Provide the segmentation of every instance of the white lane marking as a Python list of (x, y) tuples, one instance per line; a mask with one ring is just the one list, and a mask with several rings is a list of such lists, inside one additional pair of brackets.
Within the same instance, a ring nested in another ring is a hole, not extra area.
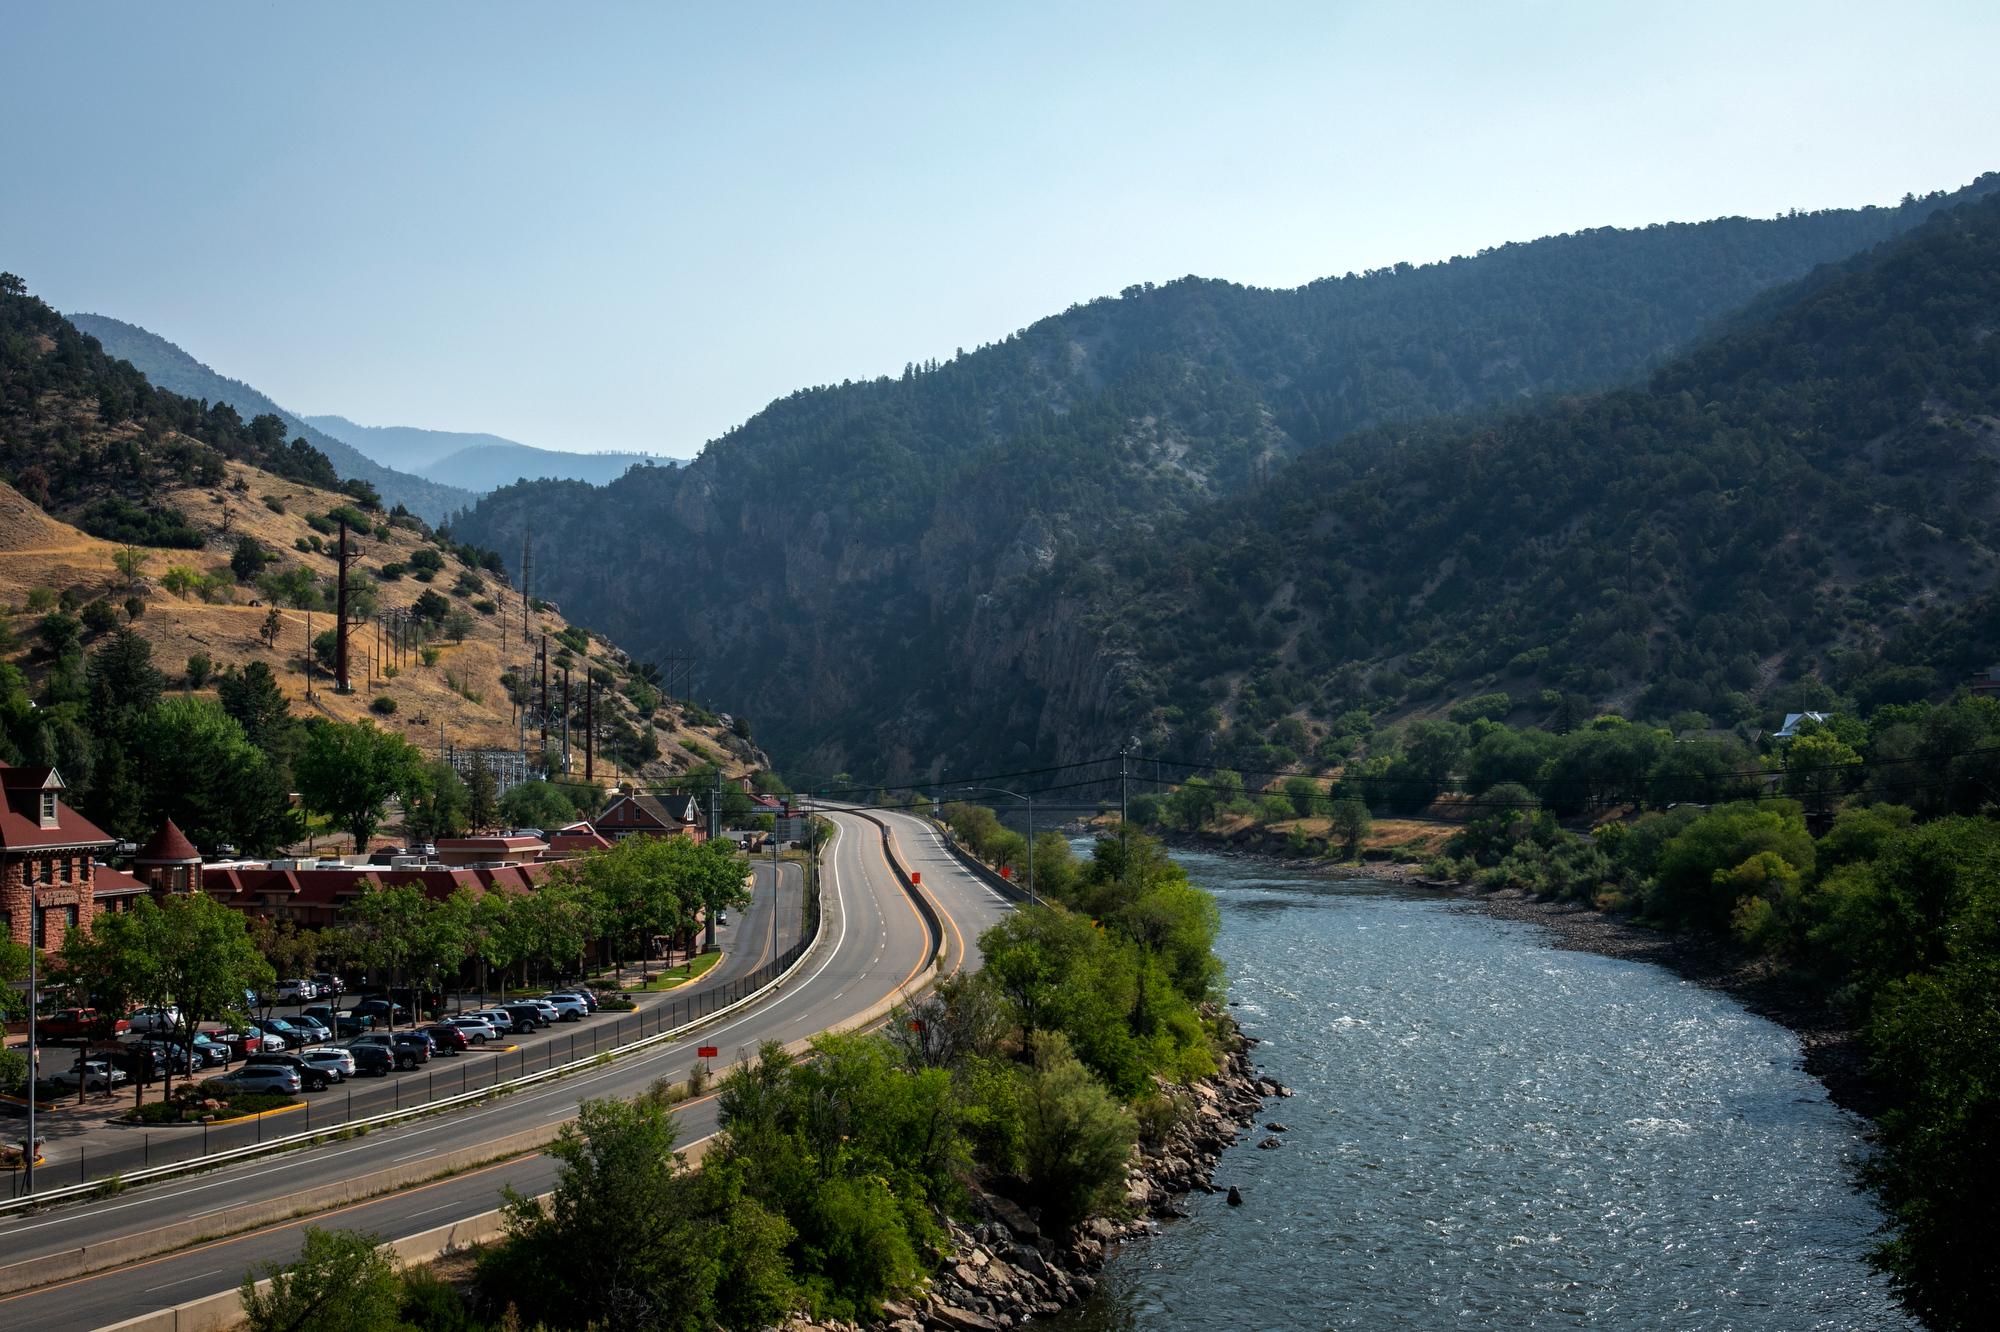
[(402, 1162), (433, 1154), (434, 1148), (425, 1148), (418, 1151), (397, 1156), (392, 1158), (392, 1162)]
[(410, 1214), (410, 1220), (452, 1207), (462, 1205), (457, 1203), (445, 1203)]
[(181, 1284), (222, 1274), (226, 1269), (216, 1269), (150, 1287), (144, 1288), (143, 1293), (149, 1293), (170, 1288)]

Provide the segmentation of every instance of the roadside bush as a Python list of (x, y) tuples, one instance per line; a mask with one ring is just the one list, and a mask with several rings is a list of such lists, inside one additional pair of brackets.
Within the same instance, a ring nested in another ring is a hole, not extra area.
[[(376, 1332), (396, 1326), (402, 1286), (393, 1260), (379, 1251), (377, 1237), (353, 1231), (333, 1231), (307, 1226), (298, 1258), (289, 1265), (273, 1264), (245, 1275), (241, 1288), (244, 1326), (250, 1332), (295, 1332), (309, 1327), (314, 1332)], [(259, 1277), (268, 1277), (271, 1284), (263, 1292), (256, 1289)]]
[(1060, 1033), (1038, 1033), (1033, 1042), (1034, 1067), (1023, 1078), (1021, 1096), (1023, 1123), (1023, 1172), (1032, 1198), (1041, 1207), (1044, 1226), (1059, 1232), (1116, 1203), (1127, 1160), (1138, 1130), (1131, 1115), (1089, 1074)]

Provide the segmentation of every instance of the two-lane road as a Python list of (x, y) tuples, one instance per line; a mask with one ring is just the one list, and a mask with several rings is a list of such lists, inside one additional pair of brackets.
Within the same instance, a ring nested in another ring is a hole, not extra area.
[[(438, 1155), (571, 1117), (584, 1097), (635, 1096), (661, 1077), (680, 1079), (694, 1062), (696, 1045), (717, 1044), (726, 1056), (748, 1055), (764, 1040), (792, 1042), (854, 1017), (917, 980), (932, 952), (931, 930), (889, 869), (876, 826), (854, 815), (828, 811), (840, 831), (826, 859), (823, 932), (800, 972), (779, 994), (683, 1040), (457, 1113), (72, 1208), (0, 1222), (0, 1251), (9, 1261), (67, 1250), (209, 1213), (252, 1198), (283, 1195), (432, 1155)], [(494, 1209), (503, 1186), (533, 1195), (550, 1187), (556, 1170), (548, 1158), (535, 1154), (326, 1213), (0, 1300), (0, 1327), (88, 1330), (233, 1287), (248, 1268), (294, 1257), (305, 1223), (360, 1229), (387, 1238), (416, 1233)], [(932, 861), (921, 822), (900, 820), (892, 824), (898, 843), (943, 912), (949, 963), (962, 966), (964, 948), (1005, 905), (956, 865)], [(681, 1109), (682, 1142), (693, 1142), (714, 1132), (715, 1108), (712, 1096)], [(756, 946), (742, 936), (733, 945), (754, 955)]]

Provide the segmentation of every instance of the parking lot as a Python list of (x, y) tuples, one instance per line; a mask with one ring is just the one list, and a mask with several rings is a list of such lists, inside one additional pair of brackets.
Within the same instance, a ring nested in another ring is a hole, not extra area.
[[(801, 888), (787, 877), (774, 939), (770, 899), (762, 894), (732, 927), (718, 932), (725, 956), (711, 972), (686, 986), (661, 993), (627, 992), (638, 1008), (625, 1013), (605, 1009), (526, 1034), (508, 1034), (458, 1053), (440, 1053), (410, 1069), (346, 1078), (323, 1090), (302, 1092), (296, 1105), (247, 1119), (211, 1123), (142, 1125), (118, 1122), (139, 1097), (130, 1082), (109, 1094), (92, 1089), (80, 1103), (74, 1089), (58, 1101), (40, 1100), (36, 1136), (45, 1143), (36, 1175), (36, 1191), (110, 1177), (298, 1133), (333, 1130), (358, 1120), (491, 1088), (522, 1076), (586, 1060), (651, 1035), (688, 1024), (745, 996), (773, 976), (798, 940), (800, 923), (789, 918), (800, 903)], [(347, 994), (332, 1000), (313, 998), (257, 1009), (258, 1016), (291, 1017), (316, 1004), (329, 1003), (348, 1013), (362, 996)], [(42, 1074), (46, 1077), (72, 1065), (78, 1043), (43, 1042)], [(447, 1016), (484, 1006), (479, 993), (449, 995), (442, 1010)], [(0, 1134), (18, 1141), (26, 1126), (17, 1101)], [(243, 1066), (238, 1056), (227, 1065), (196, 1070), (196, 1081)], [(156, 1079), (142, 1090), (147, 1103), (161, 1100), (166, 1084)], [(0, 1188), (13, 1193), (23, 1186), (17, 1170), (11, 1183), (0, 1173)], [(127, 1034), (117, 1044), (132, 1046), (142, 1037)], [(483, 997), (498, 1003), (495, 990)]]

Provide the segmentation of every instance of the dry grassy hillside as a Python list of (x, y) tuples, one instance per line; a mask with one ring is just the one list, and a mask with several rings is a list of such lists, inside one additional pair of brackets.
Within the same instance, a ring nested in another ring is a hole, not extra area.
[[(52, 602), (80, 607), (102, 599), (152, 645), (156, 664), (181, 688), (189, 657), (205, 653), (217, 670), (261, 660), (271, 668), (298, 712), (347, 721), (371, 719), (435, 753), (441, 736), (454, 747), (515, 748), (521, 737), (504, 675), (511, 669), (529, 677), (535, 652), (523, 634), (523, 599), (492, 571), (471, 569), (414, 528), (371, 513), (376, 529), (350, 538), (350, 586), (371, 593), (379, 613), (407, 612), (423, 593), (436, 592), (471, 623), (462, 641), (434, 632), (430, 665), (419, 647), (405, 652), (400, 670), (374, 618), (358, 619), (350, 638), (351, 693), (337, 694), (330, 675), (314, 665), (310, 701), (304, 664), (309, 636), (333, 628), (333, 615), (272, 606), (255, 579), (237, 579), (229, 562), (242, 537), (253, 537), (271, 556), (268, 572), (301, 566), (328, 587), (336, 574), (335, 540), (309, 522), (354, 502), (345, 495), (304, 486), (232, 460), (222, 485), (163, 490), (155, 498), (180, 511), (208, 537), (201, 550), (143, 549), (103, 541), (55, 519), (5, 484), (0, 484), (0, 607), (14, 631), (5, 655), (35, 678), (48, 664), (36, 658), (37, 624)], [(633, 699), (648, 700), (623, 652), (593, 636), (588, 664), (616, 675), (596, 696), (600, 735), (654, 733), (660, 756), (640, 766), (621, 765), (601, 747), (595, 775), (601, 781), (666, 779), (710, 758), (729, 775), (747, 771), (762, 758), (749, 744), (683, 706), (665, 701), (643, 714)], [(579, 726), (585, 661), (556, 640), (569, 623), (553, 609), (527, 610), (526, 621), (534, 639), (549, 634), (551, 691), (558, 689), (560, 657), (569, 656)], [(425, 548), (443, 555), (443, 567), (426, 583), (411, 564)], [(115, 558), (128, 549), (143, 555), (143, 568), (128, 577)], [(206, 585), (176, 592), (177, 567), (207, 578)], [(573, 774), (583, 771), (581, 734), (572, 734)], [(278, 616), (275, 646), (264, 635), (273, 608)], [(124, 607), (133, 596), (145, 604), (135, 620)], [(540, 752), (538, 731), (527, 734), (531, 757)], [(409, 572), (384, 579), (383, 568), (401, 564)], [(465, 574), (484, 585), (473, 591)]]

